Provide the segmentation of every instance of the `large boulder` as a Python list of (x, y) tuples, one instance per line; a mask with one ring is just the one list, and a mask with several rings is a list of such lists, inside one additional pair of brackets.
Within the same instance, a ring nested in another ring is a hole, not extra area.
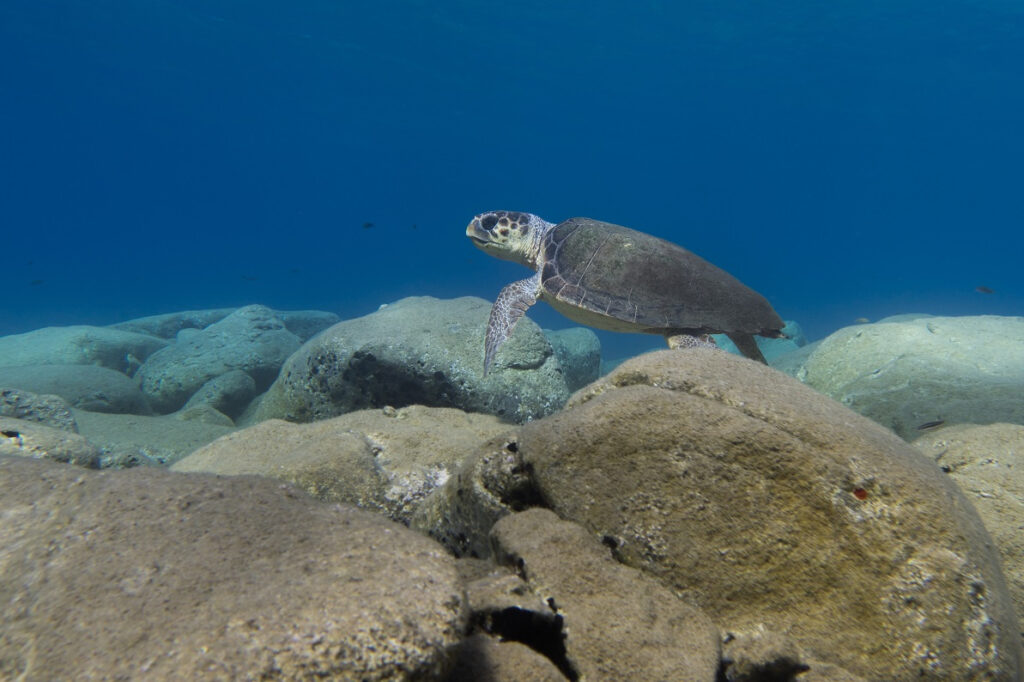
[(148, 399), (140, 390), (137, 382), (120, 372), (96, 365), (39, 365), (18, 367), (0, 367), (0, 386), (9, 386), (39, 394), (59, 395), (75, 408), (98, 412), (144, 414), (152, 414)]
[(324, 419), (359, 409), (417, 404), (493, 414), (509, 421), (520, 422), (548, 414), (560, 408), (569, 395), (559, 362), (541, 331), (530, 319), (523, 317), (487, 377), (482, 376), (484, 337), (491, 303), (472, 297), (444, 300), (428, 297), (405, 298), (364, 317), (344, 321), (318, 334), (288, 360), (272, 387), (242, 419), (248, 423), (273, 417), (302, 422)]
[[(544, 505), (602, 538), (620, 561), (656, 576), (689, 602), (700, 605), (726, 632), (755, 632), (761, 625), (789, 639), (812, 659), (869, 679), (1015, 679), (1020, 672), (1019, 630), (995, 548), (976, 511), (948, 476), (934, 463), (886, 429), (766, 366), (713, 349), (654, 352), (626, 362), (606, 377), (575, 394), (564, 411), (520, 427), (515, 438), (489, 442), (420, 507), (429, 512), (421, 525), (458, 551), (481, 551), (479, 535), (493, 520), (525, 506)], [(446, 533), (443, 524), (453, 518), (462, 524), (456, 533)]]
[(263, 306), (248, 306), (240, 309), (202, 330), (184, 329), (178, 332), (174, 343), (150, 357), (137, 372), (141, 388), (157, 411), (163, 413), (171, 412), (183, 406), (194, 393), (210, 380), (234, 370), (242, 370), (251, 376), (260, 392), (270, 385), (283, 363), (300, 345), (299, 338), (290, 332), (272, 310)]
[(411, 406), (402, 409), (364, 410), (309, 424), (296, 424), (273, 419), (222, 437), (179, 461), (172, 468), (177, 471), (198, 471), (227, 475), (253, 474), (287, 480), (321, 500), (350, 503), (384, 512), (393, 519), (407, 523), (421, 500), (449, 478), (466, 455), (481, 442), (510, 428), (491, 415), (469, 414), (454, 409)]
[(1024, 426), (1013, 424), (969, 425), (948, 426), (925, 434), (913, 441), (913, 445), (940, 465), (961, 488), (977, 509), (1000, 552), (1011, 595), (1017, 608), (1018, 619), (1024, 623), (1024, 535), (1021, 531), (1024, 526)]
[(156, 351), (167, 346), (167, 341), (149, 335), (103, 327), (78, 325), (63, 327), (48, 327), (21, 334), (0, 337), (0, 367), (40, 365), (96, 365), (121, 372), (131, 374), (138, 365)]
[(101, 679), (194, 680), (253, 679), (297, 680), (314, 678), (381, 680), (439, 679), (449, 666), (450, 650), (461, 638), (466, 608), (454, 561), (432, 541), (374, 514), (347, 507), (320, 503), (279, 482), (254, 478), (176, 474), (156, 469), (96, 473), (45, 462), (0, 457), (0, 591), (5, 607), (0, 613), (0, 676), (13, 679)]
[(940, 419), (952, 423), (1024, 423), (1024, 340), (1024, 317), (975, 316), (961, 317), (902, 316), (888, 321), (844, 328), (824, 339), (794, 372), (801, 381), (909, 439), (916, 437), (918, 425)]
[[(725, 629), (750, 630), (760, 624), (790, 637), (819, 658), (870, 679), (964, 679), (974, 676), (1013, 680), (1020, 671), (1019, 630), (992, 541), (970, 503), (935, 463), (878, 425), (765, 366), (716, 351), (700, 349), (685, 352), (657, 351), (625, 363), (609, 376), (576, 394), (565, 412), (522, 427), (517, 447), (543, 498), (561, 517), (581, 522), (615, 546), (619, 559), (656, 575), (712, 615)], [(836, 613), (855, 613), (856, 618), (836, 619)]]

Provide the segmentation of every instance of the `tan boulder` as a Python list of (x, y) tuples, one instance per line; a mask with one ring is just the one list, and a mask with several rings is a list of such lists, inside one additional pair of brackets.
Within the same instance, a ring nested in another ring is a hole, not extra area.
[(468, 453), (489, 437), (509, 430), (509, 426), (491, 415), (469, 414), (456, 409), (411, 406), (399, 409), (389, 408), (357, 411), (334, 418), (307, 424), (295, 424), (279, 420), (269, 420), (226, 436), (196, 451), (173, 466), (176, 471), (202, 471), (227, 475), (252, 474), (288, 480), (321, 500), (350, 503), (385, 511), (391, 518), (407, 523), (420, 501), (450, 477)]
[(303, 425), (273, 419), (226, 435), (201, 448), (172, 465), (172, 470), (178, 472), (202, 472), (229, 476), (252, 475), (283, 480), (303, 490), (310, 495), (323, 501), (347, 503), (374, 510), (383, 509), (383, 490), (385, 479), (376, 462), (371, 448), (362, 436), (338, 427), (329, 420)]
[(546, 602), (544, 610), (555, 626), (549, 636), (557, 659), (562, 659), (562, 669), (584, 681), (642, 679), (647, 680), (678, 680), (715, 682), (720, 660), (720, 642), (717, 629), (703, 612), (676, 597), (671, 591), (650, 576), (615, 561), (599, 539), (578, 524), (561, 520), (550, 510), (537, 508), (506, 516), (495, 525), (492, 534), (497, 562), (515, 567), (530, 588)]
[(289, 485), (254, 477), (221, 477), (174, 473), (154, 468), (93, 472), (49, 462), (0, 457), (0, 600), (0, 678), (33, 680), (112, 679), (181, 680), (438, 679), (449, 669), (451, 650), (461, 639), (466, 612), (455, 562), (433, 541), (375, 514), (315, 501)]
[(792, 639), (809, 658), (836, 665), (868, 679), (1015, 679), (1020, 672), (1020, 633), (993, 544), (972, 505), (939, 467), (889, 431), (770, 368), (715, 350), (654, 352), (626, 362), (608, 376), (575, 394), (565, 411), (521, 427), (516, 450), (544, 502), (562, 518), (577, 521), (614, 548), (619, 560), (656, 576), (711, 615), (724, 630), (749, 631), (761, 624)]
[(1024, 622), (1024, 426), (1013, 424), (971, 425), (951, 425), (928, 433), (913, 441), (913, 445), (926, 455), (933, 458), (946, 471), (976, 507), (1000, 553), (1011, 596), (1016, 606), (1018, 619)]

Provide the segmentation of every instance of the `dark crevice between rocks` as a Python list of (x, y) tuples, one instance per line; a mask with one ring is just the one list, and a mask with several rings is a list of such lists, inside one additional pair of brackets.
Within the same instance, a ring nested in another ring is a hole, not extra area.
[(511, 510), (517, 512), (534, 507), (551, 507), (542, 497), (535, 481), (532, 466), (524, 462), (516, 440), (510, 440), (504, 444), (503, 451), (512, 455), (511, 461), (506, 464), (485, 468), (482, 473), (481, 479), (485, 488)]
[(487, 614), (484, 629), (499, 636), (504, 640), (522, 643), (549, 659), (569, 681), (576, 682), (579, 678), (579, 673), (568, 659), (566, 650), (562, 616), (557, 614), (544, 614), (516, 607), (512, 607)]

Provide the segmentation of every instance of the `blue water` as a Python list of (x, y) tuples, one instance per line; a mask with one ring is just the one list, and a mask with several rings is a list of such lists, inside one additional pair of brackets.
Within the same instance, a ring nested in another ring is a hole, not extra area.
[[(757, 3), (579, 0), (565, 2), (166, 0), (135, 1), (3, 0), (0, 4), (0, 227), (4, 259), (0, 335), (52, 324), (105, 324), (145, 314), (258, 302), (281, 308), (318, 308), (353, 317), (407, 295), (494, 297), (503, 284), (529, 273), (476, 251), (463, 234), (472, 215), (490, 209), (525, 210), (554, 221), (581, 214), (628, 225), (678, 242), (733, 273), (769, 298), (783, 317), (798, 320), (813, 339), (860, 318), (919, 311), (935, 313), (1024, 315), (1024, 5), (1016, 1), (850, 0)], [(657, 338), (602, 334), (609, 356), (662, 344)], [(550, 328), (569, 324), (541, 303), (530, 315)]]

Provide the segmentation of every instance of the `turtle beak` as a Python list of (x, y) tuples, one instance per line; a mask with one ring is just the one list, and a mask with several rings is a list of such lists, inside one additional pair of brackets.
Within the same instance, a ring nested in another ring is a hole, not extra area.
[(488, 237), (487, 231), (483, 229), (478, 218), (474, 218), (468, 225), (466, 229), (466, 235), (472, 240), (474, 244), (481, 248), (490, 241)]

